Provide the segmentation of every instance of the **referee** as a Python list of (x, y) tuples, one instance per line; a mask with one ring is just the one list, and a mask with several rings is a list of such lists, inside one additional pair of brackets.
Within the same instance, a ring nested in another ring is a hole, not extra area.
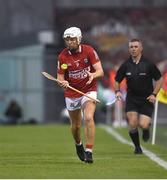
[(126, 78), (127, 86), (126, 106), (125, 111), (126, 109), (126, 114), (129, 126), (129, 135), (135, 147), (134, 154), (142, 154), (142, 150), (140, 146), (140, 142), (139, 138), (138, 127), (141, 127), (143, 131), (142, 136), (143, 139), (146, 143), (149, 139), (150, 135), (149, 131), (149, 127), (151, 123), (151, 119), (154, 108), (154, 104), (156, 99), (156, 96), (160, 89), (162, 84), (162, 79), (161, 74), (159, 70), (156, 65), (151, 62), (142, 55), (143, 48), (142, 43), (140, 39), (132, 39), (129, 43), (129, 48), (130, 58), (123, 63), (119, 68), (116, 74), (115, 79), (115, 91), (117, 99), (122, 97), (120, 89), (120, 84), (123, 79)]

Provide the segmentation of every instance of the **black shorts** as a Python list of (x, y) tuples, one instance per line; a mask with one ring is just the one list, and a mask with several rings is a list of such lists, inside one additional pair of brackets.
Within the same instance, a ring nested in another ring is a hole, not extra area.
[(126, 112), (132, 111), (137, 112), (140, 114), (142, 114), (146, 115), (150, 117), (152, 117), (152, 116), (154, 109), (154, 104), (149, 102), (145, 97), (140, 97), (129, 94), (127, 94), (126, 101), (126, 106), (125, 108)]

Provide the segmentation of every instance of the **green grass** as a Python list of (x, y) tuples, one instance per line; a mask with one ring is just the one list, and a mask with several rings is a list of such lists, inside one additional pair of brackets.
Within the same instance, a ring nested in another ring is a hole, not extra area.
[[(165, 130), (164, 126), (162, 127), (158, 127), (157, 129), (156, 138), (155, 145), (152, 145), (151, 142), (151, 137), (148, 143), (143, 142), (141, 138), (140, 138), (141, 145), (147, 149), (148, 150), (149, 150), (157, 155), (164, 160), (167, 161), (167, 148), (166, 139), (164, 135)], [(131, 141), (128, 135), (128, 131), (125, 127), (125, 129), (118, 128), (117, 131), (123, 136), (130, 141)], [(143, 132), (139, 131), (140, 137), (141, 137), (142, 133)]]
[(156, 144), (158, 144), (159, 145), (167, 148), (167, 125), (165, 124), (157, 124), (156, 137)]
[[(48, 125), (46, 126), (42, 125), (40, 126), (0, 126), (0, 178), (3, 179), (19, 179), (29, 178), (36, 179), (48, 179), (52, 178), (55, 179), (90, 179), (88, 178), (96, 179), (115, 178), (127, 179), (136, 178), (153, 179), (167, 178), (167, 170), (161, 167), (144, 155), (133, 155), (133, 147), (120, 143), (102, 129), (98, 127), (96, 129), (96, 137), (94, 151), (94, 164), (86, 164), (83, 162), (79, 161), (75, 153), (75, 149), (71, 135), (70, 130), (68, 125), (65, 126), (61, 125)], [(150, 144), (144, 144), (147, 149), (151, 150), (155, 153), (159, 154), (162, 158), (167, 160), (167, 150), (155, 145), (154, 147)], [(123, 129), (119, 129), (117, 130), (128, 139), (127, 130)]]

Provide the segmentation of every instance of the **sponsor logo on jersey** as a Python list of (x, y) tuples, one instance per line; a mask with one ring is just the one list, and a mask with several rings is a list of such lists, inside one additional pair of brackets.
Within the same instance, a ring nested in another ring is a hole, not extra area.
[(87, 71), (91, 72), (90, 71), (90, 66), (87, 67), (83, 69), (73, 71), (69, 71), (69, 78), (79, 79), (83, 79), (87, 77), (88, 75), (87, 76)]

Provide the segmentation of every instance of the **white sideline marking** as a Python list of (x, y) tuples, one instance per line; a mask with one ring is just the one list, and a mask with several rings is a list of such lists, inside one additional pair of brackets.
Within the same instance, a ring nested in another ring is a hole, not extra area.
[[(155, 154), (148, 150), (143, 147), (142, 146), (143, 152), (143, 153), (153, 161), (160, 165), (162, 167), (167, 170), (167, 162), (160, 158)], [(101, 127), (114, 137), (119, 141), (122, 143), (132, 146), (134, 145), (129, 141), (127, 140), (117, 132), (111, 127), (101, 125), (100, 127)]]

